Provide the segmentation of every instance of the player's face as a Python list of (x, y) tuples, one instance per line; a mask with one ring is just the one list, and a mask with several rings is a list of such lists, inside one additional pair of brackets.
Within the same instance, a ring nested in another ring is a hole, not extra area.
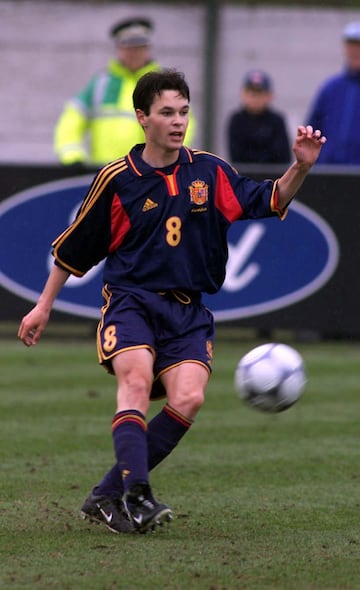
[(149, 115), (145, 115), (142, 111), (137, 111), (138, 120), (144, 129), (147, 146), (167, 151), (178, 150), (182, 146), (189, 120), (189, 104), (187, 99), (174, 90), (165, 90), (161, 94), (156, 96), (151, 106)]

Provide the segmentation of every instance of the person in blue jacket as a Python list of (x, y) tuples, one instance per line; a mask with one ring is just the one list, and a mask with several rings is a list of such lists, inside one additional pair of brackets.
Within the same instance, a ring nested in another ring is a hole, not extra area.
[(345, 27), (343, 34), (343, 39), (345, 62), (345, 67), (343, 71), (325, 81), (314, 99), (308, 115), (305, 122), (315, 128), (320, 128), (327, 138), (327, 142), (320, 154), (317, 163), (322, 164), (355, 165), (360, 164), (360, 22), (352, 22)]

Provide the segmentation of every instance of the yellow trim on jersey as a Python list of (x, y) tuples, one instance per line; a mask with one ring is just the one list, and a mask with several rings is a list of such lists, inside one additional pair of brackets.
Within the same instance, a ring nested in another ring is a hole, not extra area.
[(96, 202), (108, 183), (118, 174), (126, 170), (128, 167), (124, 158), (122, 158), (113, 162), (102, 169), (95, 178), (94, 183), (84, 200), (80, 210), (81, 219), (91, 207), (94, 201)]
[(193, 148), (192, 153), (195, 155), (208, 155), (213, 157), (221, 161), (230, 166), (235, 173), (239, 175), (240, 175), (240, 172), (230, 163), (225, 159), (216, 154), (204, 150), (194, 149)]
[(197, 151), (196, 150), (192, 150), (185, 146), (183, 146), (187, 153), (189, 160), (190, 163), (194, 162), (193, 161), (193, 151)]
[(175, 174), (168, 174), (170, 175), (166, 175), (166, 177), (170, 191), (171, 196), (176, 196), (178, 193), (176, 178)]
[(138, 176), (142, 176), (142, 174), (135, 165), (130, 153), (128, 154), (128, 158), (132, 167), (134, 171)]
[(72, 224), (59, 235), (52, 243), (54, 250), (54, 255), (59, 261), (63, 265), (69, 268), (66, 264), (61, 261), (57, 254), (58, 250), (61, 246), (69, 234), (71, 234), (80, 223), (89, 210), (100, 197), (106, 186), (115, 176), (125, 171), (128, 167), (124, 159), (124, 157), (109, 164), (102, 169), (95, 178), (93, 183), (81, 206), (79, 214)]
[(282, 209), (278, 207), (275, 201), (276, 192), (278, 191), (278, 183), (279, 179), (276, 179), (274, 182), (270, 200), (270, 207), (271, 211), (276, 213), (281, 221), (283, 221), (286, 217), (288, 213), (288, 205)]

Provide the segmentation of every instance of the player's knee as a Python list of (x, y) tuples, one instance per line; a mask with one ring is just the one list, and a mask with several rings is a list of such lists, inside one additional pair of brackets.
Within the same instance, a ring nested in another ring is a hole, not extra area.
[(204, 402), (205, 399), (204, 392), (200, 389), (193, 392), (190, 397), (193, 410), (198, 411), (202, 406)]
[(152, 379), (146, 375), (134, 371), (130, 371), (118, 378), (118, 389), (117, 396), (118, 406), (121, 407), (127, 406), (135, 409), (139, 409), (145, 413), (146, 413), (148, 407), (152, 383)]
[(148, 398), (150, 394), (151, 386), (151, 380), (146, 378), (144, 375), (130, 375), (125, 381), (126, 389), (135, 396), (144, 397)]
[(203, 389), (193, 389), (186, 391), (179, 391), (173, 396), (169, 400), (170, 405), (176, 409), (189, 419), (193, 419), (196, 415), (200, 409), (204, 402), (205, 398)]

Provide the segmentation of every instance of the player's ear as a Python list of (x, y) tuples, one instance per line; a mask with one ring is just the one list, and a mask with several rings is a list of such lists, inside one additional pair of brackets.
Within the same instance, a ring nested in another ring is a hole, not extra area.
[(141, 126), (145, 129), (146, 127), (146, 120), (147, 118), (143, 110), (139, 109), (136, 109), (135, 112), (137, 120)]

